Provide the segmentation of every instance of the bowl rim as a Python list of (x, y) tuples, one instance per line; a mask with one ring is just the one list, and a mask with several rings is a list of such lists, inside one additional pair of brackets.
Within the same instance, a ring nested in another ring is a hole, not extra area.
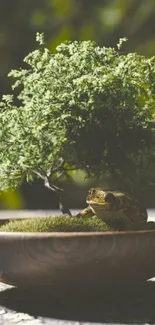
[(100, 237), (113, 236), (118, 237), (120, 236), (125, 237), (128, 235), (132, 235), (132, 236), (140, 234), (140, 235), (145, 234), (155, 234), (155, 229), (151, 230), (151, 229), (147, 230), (141, 230), (121, 231), (115, 231), (95, 232), (16, 232), (6, 231), (0, 232), (0, 237), (7, 236), (11, 237), (15, 236), (18, 237), (22, 236), (29, 237), (59, 237), (57, 238), (66, 237), (91, 237), (95, 236)]

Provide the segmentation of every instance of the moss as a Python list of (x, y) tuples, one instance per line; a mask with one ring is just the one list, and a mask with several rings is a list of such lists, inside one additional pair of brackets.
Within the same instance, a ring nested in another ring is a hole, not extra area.
[(91, 218), (85, 218), (67, 217), (58, 216), (54, 217), (43, 217), (28, 219), (12, 220), (5, 224), (0, 227), (0, 231), (15, 232), (74, 232), (107, 231), (112, 230), (101, 220), (95, 217)]

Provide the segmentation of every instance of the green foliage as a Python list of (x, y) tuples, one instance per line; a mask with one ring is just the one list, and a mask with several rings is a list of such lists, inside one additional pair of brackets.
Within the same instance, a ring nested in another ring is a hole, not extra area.
[(1, 128), (0, 133), (1, 140), (0, 145), (0, 183), (1, 189), (16, 187), (25, 180), (30, 181), (37, 176), (43, 178), (48, 175), (56, 178), (63, 174), (67, 174), (70, 169), (83, 169), (88, 175), (99, 176), (105, 171), (127, 176), (131, 167), (132, 172), (135, 166), (139, 169), (141, 162), (136, 166), (138, 160), (147, 150), (152, 150), (153, 136), (152, 122), (153, 118), (155, 98), (154, 88), (155, 84), (155, 71), (154, 67), (155, 57), (147, 58), (136, 53), (123, 54), (119, 52), (125, 39), (120, 39), (117, 49), (108, 47), (99, 47), (92, 41), (76, 42), (67, 42), (58, 46), (54, 55), (44, 45), (43, 35), (36, 34), (39, 48), (28, 55), (24, 61), (29, 67), (25, 69), (14, 70), (8, 75), (16, 79), (13, 89), (19, 88), (19, 96), (13, 95), (4, 96), (1, 104), (0, 119)]
[(22, 220), (24, 219), (16, 220), (12, 220), (6, 224), (5, 224), (0, 227), (0, 231), (15, 232), (81, 232), (90, 231), (88, 232), (95, 231), (107, 231), (111, 229), (103, 222), (96, 217), (90, 218), (85, 218), (67, 217), (57, 216), (55, 217), (44, 217)]
[(49, 48), (54, 50), (56, 46), (67, 39), (72, 40), (85, 40), (92, 39), (101, 45), (107, 45), (116, 44), (118, 38), (125, 34), (130, 40), (126, 45), (125, 49), (129, 51), (137, 51), (143, 54), (154, 55), (155, 49), (155, 41), (154, 37), (155, 29), (154, 20), (155, 2), (152, 0), (144, 1), (127, 0), (123, 1), (117, 0), (84, 0), (32, 0), (22, 0), (6, 1), (2, 0), (0, 4), (0, 84), (1, 82), (0, 94), (6, 93), (10, 87), (9, 81), (7, 80), (6, 75), (11, 68), (21, 66), (22, 59), (25, 55), (34, 45), (34, 36), (38, 30), (46, 33)]

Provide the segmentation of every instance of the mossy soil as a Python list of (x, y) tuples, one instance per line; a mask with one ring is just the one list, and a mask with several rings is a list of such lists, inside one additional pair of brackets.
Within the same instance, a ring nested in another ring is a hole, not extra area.
[(91, 232), (95, 231), (102, 232), (113, 230), (107, 226), (104, 222), (96, 217), (90, 218), (81, 218), (66, 216), (57, 216), (53, 217), (47, 216), (49, 217), (42, 217), (26, 219), (21, 219), (11, 220), (0, 226), (0, 231), (13, 232)]

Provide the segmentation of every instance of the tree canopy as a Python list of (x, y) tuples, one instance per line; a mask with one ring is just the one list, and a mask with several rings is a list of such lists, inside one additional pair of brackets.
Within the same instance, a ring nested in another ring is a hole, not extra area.
[(22, 64), (23, 57), (33, 48), (35, 35), (38, 30), (45, 33), (49, 48), (54, 49), (59, 44), (67, 39), (72, 41), (77, 40), (94, 40), (100, 45), (110, 46), (116, 43), (120, 37), (126, 36), (130, 39), (126, 45), (127, 51), (136, 51), (141, 54), (150, 55), (154, 55), (155, 47), (155, 41), (154, 37), (155, 29), (154, 18), (155, 4), (154, 0), (90, 0), (35, 0), (0, 0), (0, 7), (0, 84), (1, 82), (0, 95), (10, 90), (10, 84), (6, 76), (10, 69), (15, 68)]
[(13, 95), (4, 95), (1, 103), (0, 118), (1, 129), (0, 134), (0, 186), (2, 190), (19, 186), (24, 180), (31, 181), (37, 177), (42, 178), (46, 186), (54, 190), (60, 190), (54, 183), (56, 179), (68, 174), (72, 169), (84, 169), (87, 175), (100, 176), (106, 171), (123, 175), (123, 177), (135, 177), (137, 169), (140, 170), (149, 151), (152, 160), (152, 151), (154, 140), (153, 118), (155, 99), (154, 87), (155, 83), (155, 57), (148, 58), (135, 53), (124, 54), (121, 48), (123, 43), (127, 39), (121, 39), (115, 48), (98, 46), (94, 41), (78, 41), (61, 43), (54, 54), (44, 46), (43, 35), (37, 34), (37, 39), (40, 47), (25, 57), (26, 69), (12, 70), (9, 75), (16, 80), (13, 86)]

